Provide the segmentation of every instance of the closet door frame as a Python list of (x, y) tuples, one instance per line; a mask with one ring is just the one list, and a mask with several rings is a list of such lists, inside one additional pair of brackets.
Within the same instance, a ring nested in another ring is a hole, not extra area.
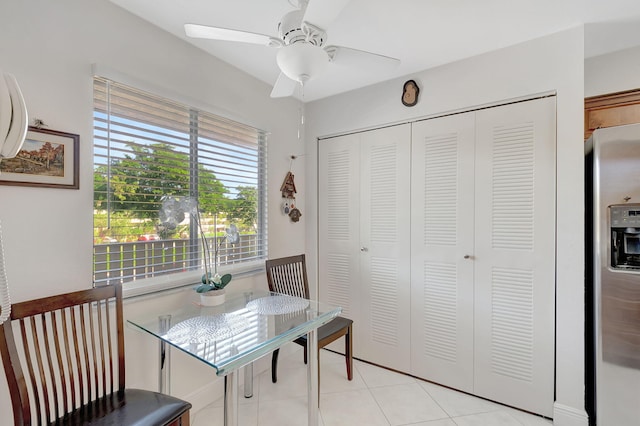
[[(542, 116), (548, 119), (549, 127), (542, 130), (543, 138), (534, 142), (535, 172), (535, 187), (546, 192), (546, 204), (534, 210), (535, 234), (539, 234), (544, 242), (534, 235), (535, 259), (530, 264), (543, 263), (543, 267), (532, 270), (526, 263), (526, 250), (521, 250), (504, 262), (495, 262), (489, 259), (504, 257), (492, 246), (494, 225), (491, 204), (494, 200), (490, 175), (494, 172), (492, 147), (488, 148), (478, 141), (487, 130), (474, 130), (473, 146), (464, 150), (470, 157), (459, 154), (459, 161), (468, 166), (458, 171), (458, 190), (464, 186), (472, 193), (468, 197), (452, 194), (456, 199), (463, 198), (457, 209), (456, 223), (461, 245), (450, 254), (450, 269), (459, 277), (469, 276), (469, 267), (472, 271), (472, 280), (463, 279), (464, 285), (457, 284), (457, 291), (462, 292), (464, 300), (457, 300), (456, 314), (462, 312), (461, 319), (453, 320), (471, 336), (465, 344), (455, 343), (455, 351), (465, 358), (464, 367), (453, 367), (460, 375), (449, 384), (444, 361), (425, 357), (424, 306), (425, 294), (429, 289), (424, 285), (425, 261), (444, 262), (445, 251), (430, 250), (420, 237), (425, 234), (424, 224), (416, 225), (426, 206), (420, 200), (426, 188), (415, 183), (416, 163), (424, 153), (411, 146), (412, 164), (410, 207), (410, 280), (410, 328), (409, 370), (412, 374), (503, 403), (548, 416), (553, 414), (555, 366), (555, 339), (556, 141), (555, 95), (550, 93), (537, 98), (519, 99), (507, 104), (496, 104), (449, 116), (469, 114), (475, 116), (474, 129), (483, 127), (477, 122), (505, 108), (523, 108), (530, 103), (544, 105)], [(361, 133), (319, 140), (319, 199), (318, 287), (321, 301), (343, 306), (345, 315), (354, 319), (354, 356), (403, 371), (407, 370), (387, 362), (372, 359), (368, 353), (358, 351), (364, 348), (371, 350), (371, 316), (366, 312), (373, 305), (370, 295), (361, 296), (361, 280), (374, 261), (371, 255), (360, 255), (371, 249), (371, 243), (362, 238), (368, 225), (361, 222), (362, 192), (359, 183), (362, 175)], [(515, 305), (498, 301), (500, 289), (505, 290), (505, 277), (527, 281), (524, 273), (512, 275), (519, 268), (532, 276), (532, 305), (524, 308), (533, 313), (530, 340), (535, 353), (529, 357), (531, 373), (517, 378), (503, 367), (519, 357), (517, 347), (496, 345), (496, 319), (506, 314), (524, 318), (527, 314)], [(335, 143), (350, 147), (351, 160), (344, 168), (347, 184), (342, 190), (349, 200), (358, 200), (344, 208), (345, 216), (342, 225), (349, 235), (333, 242), (331, 246), (325, 240), (330, 231), (325, 219), (335, 208), (326, 197), (330, 185), (320, 177), (329, 165), (322, 153), (330, 146), (325, 143)], [(331, 286), (338, 288), (338, 292), (327, 290)], [(461, 221), (467, 214), (470, 222)], [(449, 118), (445, 116), (431, 119), (438, 120)], [(473, 176), (470, 183), (468, 173)]]

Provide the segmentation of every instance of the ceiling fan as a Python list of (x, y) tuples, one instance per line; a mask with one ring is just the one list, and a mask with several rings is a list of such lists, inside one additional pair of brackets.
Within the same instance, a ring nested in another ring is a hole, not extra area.
[(382, 66), (397, 65), (400, 60), (386, 56), (360, 50), (339, 46), (324, 45), (327, 38), (326, 30), (350, 0), (288, 0), (296, 9), (284, 15), (278, 25), (278, 37), (236, 30), (188, 23), (184, 25), (187, 37), (249, 43), (278, 48), (277, 63), (281, 71), (271, 93), (271, 97), (284, 97), (293, 95), (298, 84), (303, 87), (306, 82), (317, 77), (332, 63), (343, 63), (351, 66), (362, 67), (374, 64)]

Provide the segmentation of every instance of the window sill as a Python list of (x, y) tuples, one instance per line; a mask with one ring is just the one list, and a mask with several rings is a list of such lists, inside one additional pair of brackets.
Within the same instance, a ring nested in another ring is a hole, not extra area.
[[(194, 287), (200, 283), (203, 271), (191, 271), (182, 273), (167, 275), (128, 282), (123, 284), (123, 299), (153, 294), (159, 292), (164, 292), (170, 290), (184, 288), (189, 286)], [(219, 268), (219, 274), (231, 273), (235, 279), (256, 275), (260, 274), (264, 272), (264, 260), (248, 262), (238, 266), (232, 265), (225, 265)]]

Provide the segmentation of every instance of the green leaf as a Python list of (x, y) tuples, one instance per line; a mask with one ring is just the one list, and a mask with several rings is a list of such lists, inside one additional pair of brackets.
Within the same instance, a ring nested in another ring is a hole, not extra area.
[(206, 284), (201, 284), (196, 288), (196, 292), (199, 293), (204, 293), (213, 290), (214, 288), (213, 286)]
[(221, 277), (221, 283), (217, 284), (216, 283), (216, 288), (221, 289), (225, 288), (227, 284), (231, 281), (232, 277), (232, 275), (230, 274), (226, 274)]

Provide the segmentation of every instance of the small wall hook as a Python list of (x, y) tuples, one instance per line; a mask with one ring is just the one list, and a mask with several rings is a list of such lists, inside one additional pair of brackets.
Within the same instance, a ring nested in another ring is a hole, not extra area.
[(33, 121), (33, 127), (40, 129), (43, 127), (48, 127), (44, 122), (44, 121), (38, 118), (34, 118)]

